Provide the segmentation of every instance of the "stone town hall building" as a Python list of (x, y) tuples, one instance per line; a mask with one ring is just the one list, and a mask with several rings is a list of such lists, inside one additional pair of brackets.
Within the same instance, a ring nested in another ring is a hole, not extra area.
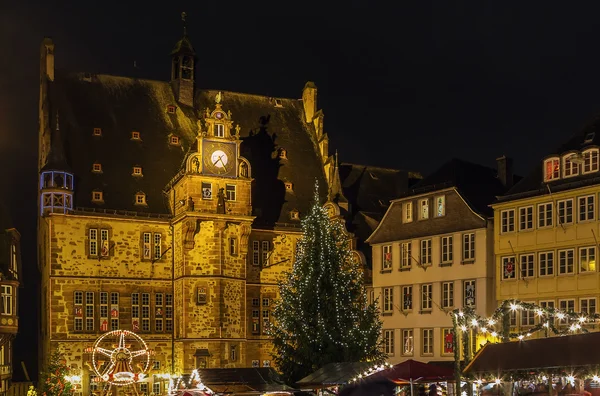
[[(369, 236), (380, 213), (359, 213), (361, 204), (350, 207), (351, 198), (344, 197), (337, 162), (328, 152), (328, 138), (323, 129), (323, 113), (317, 109), (317, 88), (310, 82), (303, 88), (301, 100), (196, 89), (197, 59), (189, 38), (185, 34), (171, 53), (172, 74), (168, 82), (113, 76), (55, 71), (54, 43), (46, 38), (41, 45), (40, 127), (39, 134), (39, 265), (42, 276), (41, 356), (48, 357), (48, 352), (60, 347), (72, 367), (81, 371), (83, 392), (94, 388), (85, 350), (101, 334), (112, 329), (128, 329), (140, 334), (156, 353), (154, 372), (188, 372), (197, 367), (244, 367), (269, 366), (271, 359), (271, 345), (265, 331), (277, 293), (276, 282), (282, 271), (291, 268), (300, 231), (300, 219), (311, 203), (316, 179), (324, 197), (329, 191), (331, 213), (351, 220), (348, 224)], [(387, 200), (398, 194), (394, 189), (408, 184), (411, 174), (374, 168), (369, 171), (370, 182), (383, 181), (385, 198), (374, 204), (383, 213)], [(347, 183), (359, 185), (367, 167), (348, 166)], [(366, 211), (374, 200), (364, 188), (350, 188)]]

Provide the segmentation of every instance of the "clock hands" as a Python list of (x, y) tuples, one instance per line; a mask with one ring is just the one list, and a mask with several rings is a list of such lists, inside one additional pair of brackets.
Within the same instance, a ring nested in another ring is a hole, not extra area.
[(218, 155), (218, 159), (214, 162), (215, 167), (219, 161), (222, 163), (224, 171), (227, 172), (226, 165), (222, 159), (223, 155), (219, 156)]

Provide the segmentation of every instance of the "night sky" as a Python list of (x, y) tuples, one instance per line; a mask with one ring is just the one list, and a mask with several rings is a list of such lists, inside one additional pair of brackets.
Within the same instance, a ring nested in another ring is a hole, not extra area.
[(516, 172), (526, 174), (533, 165), (600, 111), (600, 37), (600, 2), (518, 1), (324, 1), (123, 1), (44, 2), (33, 0), (0, 4), (0, 169), (5, 169), (0, 194), (11, 206), (14, 223), (21, 232), (26, 285), (21, 312), (21, 328), (16, 359), (25, 359), (31, 375), (35, 375), (33, 354), (23, 352), (36, 336), (36, 325), (32, 325), (36, 262), (37, 115), (39, 78), (39, 48), (44, 35), (55, 40), (57, 68), (162, 80), (170, 78), (170, 51), (182, 32), (181, 11), (188, 13), (188, 31), (199, 58), (196, 76), (198, 87), (285, 97), (300, 98), (305, 81), (314, 81), (318, 88), (318, 105), (325, 113), (325, 130), (330, 138), (330, 150), (338, 149), (341, 161), (420, 171), (426, 175), (452, 156), (495, 167), (495, 158), (503, 154), (514, 158)]

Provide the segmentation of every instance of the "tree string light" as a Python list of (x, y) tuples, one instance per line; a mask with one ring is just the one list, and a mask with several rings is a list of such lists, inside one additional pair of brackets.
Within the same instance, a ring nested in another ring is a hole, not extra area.
[(353, 260), (343, 222), (331, 219), (321, 204), (316, 183), (313, 204), (306, 217), (302, 221), (303, 235), (298, 244), (298, 252), (292, 269), (279, 284), (280, 298), (276, 301), (273, 314), (274, 320), (266, 331), (272, 336), (275, 351), (274, 360), (288, 381), (294, 382), (313, 371), (331, 362), (354, 361), (373, 361), (377, 363), (383, 362), (385, 356), (379, 348), (381, 327), (377, 307), (367, 301), (362, 269), (359, 262)]

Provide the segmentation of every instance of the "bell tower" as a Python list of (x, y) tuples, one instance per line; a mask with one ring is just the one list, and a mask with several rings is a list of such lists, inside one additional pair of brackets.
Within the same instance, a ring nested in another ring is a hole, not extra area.
[(171, 55), (172, 60), (171, 77), (171, 85), (177, 102), (183, 105), (193, 107), (194, 103), (194, 76), (196, 60), (196, 55), (190, 40), (187, 35), (186, 20), (186, 13), (182, 12), (182, 20), (184, 24), (183, 37), (176, 43)]

